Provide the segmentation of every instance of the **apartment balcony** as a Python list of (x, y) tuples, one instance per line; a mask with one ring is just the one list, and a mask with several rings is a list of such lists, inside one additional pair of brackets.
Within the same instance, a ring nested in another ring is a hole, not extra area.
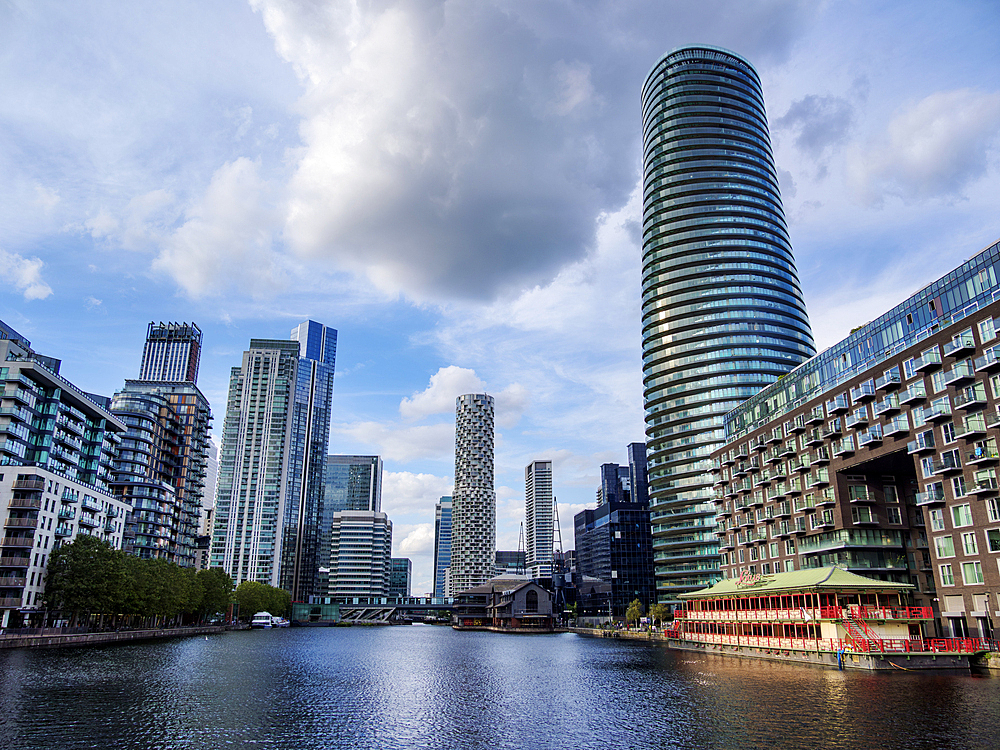
[(915, 499), (917, 507), (928, 507), (946, 504), (943, 489), (938, 488), (936, 489), (915, 494)]
[(842, 424), (839, 418), (830, 421), (821, 431), (821, 435), (824, 439), (828, 439), (839, 436), (842, 432)]
[(793, 502), (795, 512), (814, 512), (816, 508), (814, 499), (811, 495), (806, 497), (798, 498)]
[(753, 478), (753, 486), (755, 489), (765, 487), (771, 483), (771, 476), (770, 472), (764, 472)]
[(885, 373), (875, 381), (876, 390), (890, 390), (900, 387), (902, 380), (898, 371), (891, 371)]
[(720, 540), (719, 548), (720, 552), (730, 551), (735, 549), (735, 545), (731, 538), (727, 538), (729, 539)]
[(0, 408), (0, 416), (9, 416), (12, 420), (26, 423), (30, 423), (32, 421), (33, 417), (32, 413), (23, 407), (17, 406), (5, 407)]
[(813, 489), (830, 483), (829, 472), (827, 469), (820, 469), (809, 475), (806, 479), (807, 486), (811, 489)]
[(721, 457), (721, 466), (730, 466), (734, 464), (735, 460), (733, 457), (731, 452), (728, 452)]
[(841, 414), (848, 411), (850, 408), (850, 403), (846, 395), (839, 395), (826, 402), (826, 410), (829, 415), (834, 415)]
[(884, 428), (884, 433), (885, 437), (895, 437), (909, 433), (910, 428), (907, 415), (902, 414), (893, 418), (887, 422)]
[(825, 512), (823, 515), (817, 515), (815, 518), (814, 528), (818, 530), (830, 529), (836, 525), (832, 514), (827, 515)]
[(874, 399), (876, 394), (876, 390), (874, 380), (869, 380), (859, 384), (850, 390), (850, 395), (852, 402), (856, 404), (865, 402)]
[(873, 513), (865, 514), (860, 515), (856, 518), (852, 518), (852, 522), (855, 526), (878, 525), (879, 521), (878, 517)]
[(851, 428), (867, 425), (869, 421), (869, 417), (867, 407), (861, 407), (848, 415), (845, 421), (846, 427)]
[(962, 472), (962, 465), (950, 454), (932, 462), (932, 473), (935, 475), (944, 475)]
[(772, 534), (773, 538), (788, 538), (792, 533), (792, 527), (786, 520), (774, 527)]
[(0, 588), (22, 588), (26, 585), (27, 578), (23, 576), (16, 576), (4, 575), (0, 577)]
[(796, 472), (809, 472), (811, 465), (810, 454), (805, 453), (790, 461), (790, 468)]
[(792, 419), (785, 422), (784, 427), (786, 436), (800, 433), (806, 430), (806, 424), (804, 415), (799, 415)]
[(953, 408), (967, 410), (983, 406), (987, 403), (985, 387), (981, 382), (974, 385), (964, 388), (955, 395), (953, 399)]
[(876, 502), (875, 494), (869, 487), (851, 486), (849, 489), (849, 500), (851, 504), (868, 504)]
[(749, 464), (745, 461), (742, 461), (732, 468), (732, 476), (736, 478), (741, 478), (746, 476), (749, 474), (750, 470)]
[(751, 450), (755, 452), (761, 452), (767, 449), (767, 441), (765, 435), (760, 435), (751, 440)]
[(907, 452), (910, 454), (917, 454), (931, 452), (935, 450), (935, 445), (934, 436), (932, 430), (916, 435), (916, 439), (907, 443)]
[(855, 452), (855, 446), (853, 436), (847, 436), (838, 441), (835, 442), (833, 446), (833, 455), (838, 458), (850, 455)]
[(749, 456), (748, 445), (744, 443), (736, 447), (733, 453), (735, 460), (746, 460)]
[(974, 364), (977, 372), (990, 371), (1000, 369), (1000, 357), (995, 350), (995, 347), (985, 351), (983, 356), (975, 359)]
[(720, 458), (712, 459), (712, 463), (708, 470), (712, 473), (717, 474), (721, 472), (722, 464)]
[(880, 425), (874, 425), (867, 430), (859, 434), (858, 441), (860, 446), (872, 446), (881, 444), (883, 440), (882, 429)]
[(59, 525), (54, 531), (55, 537), (66, 537), (72, 535), (72, 526)]
[(766, 496), (766, 501), (771, 502), (783, 499), (787, 495), (785, 483), (778, 482), (767, 491)]
[(773, 467), (770, 472), (770, 476), (772, 480), (780, 481), (787, 478), (786, 464), (782, 462)]
[(802, 483), (800, 477), (796, 477), (789, 480), (786, 492), (786, 495), (792, 496), (793, 495), (798, 495), (802, 493)]
[(771, 447), (762, 456), (767, 463), (772, 464), (777, 463), (782, 461), (779, 449), (775, 447)]
[(779, 452), (779, 456), (783, 458), (789, 457), (795, 455), (797, 451), (795, 441), (794, 439), (786, 442), (781, 448)]
[(737, 519), (739, 521), (738, 528), (751, 528), (755, 526), (756, 522), (752, 515), (746, 514)]
[(819, 428), (811, 429), (802, 440), (803, 445), (807, 447), (811, 447), (822, 444), (824, 442)]
[(977, 495), (984, 495), (997, 493), (998, 487), (998, 480), (994, 477), (987, 478), (978, 480), (967, 489), (968, 494)]
[(0, 600), (0, 609), (19, 609), (22, 605), (22, 597), (2, 597)]
[(775, 427), (767, 436), (767, 442), (772, 445), (775, 445), (781, 442), (784, 438), (783, 432), (780, 427)]
[(29, 549), (35, 546), (35, 542), (34, 537), (29, 535), (22, 535), (18, 536), (5, 536), (0, 541), (0, 545), (8, 549), (19, 548), (25, 548)]
[(876, 402), (873, 407), (874, 415), (877, 417), (899, 411), (900, 407), (899, 396), (896, 394), (889, 394), (884, 398)]
[(96, 518), (91, 516), (85, 515), (81, 515), (79, 522), (80, 527), (96, 528), (100, 525), (100, 521)]
[(926, 372), (938, 368), (942, 363), (941, 356), (937, 348), (932, 348), (924, 352), (922, 356), (914, 361), (913, 366), (914, 371), (921, 372)]
[(726, 503), (720, 508), (716, 510), (716, 515), (721, 518), (725, 518), (731, 516), (733, 512), (733, 508), (731, 503)]
[(821, 447), (812, 452), (810, 458), (812, 466), (822, 466), (828, 464), (830, 460), (830, 454), (829, 449), (825, 447)]
[(926, 399), (927, 395), (925, 385), (923, 381), (918, 381), (913, 383), (906, 389), (899, 394), (899, 400), (901, 404), (908, 404), (918, 402)]
[(765, 502), (764, 492), (755, 492), (747, 499), (749, 500), (748, 507), (762, 507)]
[(986, 435), (986, 425), (985, 420), (982, 415), (975, 415), (962, 420), (957, 431), (957, 437), (961, 439), (972, 439)]
[(76, 509), (71, 507), (61, 507), (58, 512), (58, 518), (68, 520), (74, 519), (76, 515)]
[(1000, 452), (994, 447), (977, 446), (974, 450), (966, 453), (966, 463), (969, 465), (989, 465), (997, 462), (1000, 458)]
[(103, 528), (104, 533), (108, 534), (113, 533), (116, 529), (114, 521), (105, 521)]
[(952, 417), (952, 411), (950, 400), (946, 396), (932, 402), (924, 411), (924, 418), (928, 421), (937, 421)]
[(85, 509), (97, 512), (101, 511), (101, 506), (99, 502), (89, 496), (85, 496), (82, 503), (82, 507)]
[(21, 498), (11, 498), (8, 504), (8, 508), (31, 509), (37, 509), (41, 508), (42, 502), (40, 497), (34, 496), (35, 497)]
[(975, 378), (975, 369), (972, 360), (957, 362), (951, 369), (946, 371), (944, 379), (947, 385), (956, 385), (971, 380)]
[(15, 553), (0, 555), (0, 568), (27, 568), (30, 563), (30, 556), (24, 554)]
[(822, 406), (818, 406), (813, 408), (803, 416), (806, 424), (812, 426), (821, 424), (825, 419), (825, 413)]
[(833, 488), (826, 488), (816, 496), (815, 504), (817, 508), (836, 506), (837, 499)]
[(36, 490), (40, 491), (45, 489), (45, 484), (44, 480), (23, 480), (19, 479), (14, 481), (13, 485), (13, 489), (18, 490)]
[(38, 518), (23, 518), (9, 517), (4, 521), (4, 526), (8, 528), (25, 528), (34, 529), (38, 527)]
[(944, 355), (950, 357), (970, 353), (975, 350), (975, 341), (972, 335), (967, 334), (957, 336), (943, 345)]
[(79, 501), (79, 494), (69, 490), (64, 490), (60, 500), (64, 503), (75, 503)]

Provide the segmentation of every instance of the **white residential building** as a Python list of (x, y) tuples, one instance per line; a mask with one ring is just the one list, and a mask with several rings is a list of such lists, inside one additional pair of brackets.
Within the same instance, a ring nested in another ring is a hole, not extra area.
[(554, 522), (552, 476), (552, 465), (550, 461), (534, 461), (525, 468), (525, 523), (526, 567), (528, 574), (533, 578), (551, 577), (552, 573), (554, 533)]

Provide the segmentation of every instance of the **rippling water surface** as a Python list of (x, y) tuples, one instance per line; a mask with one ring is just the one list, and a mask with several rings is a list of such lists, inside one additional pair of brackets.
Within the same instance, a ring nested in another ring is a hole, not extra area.
[(304, 629), (240, 632), (146, 644), (82, 649), (0, 651), (0, 748), (282, 748), (464, 748), (490, 750), (510, 748), (807, 748), (1000, 748), (1000, 679), (955, 675), (898, 674), (870, 675), (679, 652), (641, 643), (582, 638), (575, 635), (523, 636), (463, 632), (427, 627)]

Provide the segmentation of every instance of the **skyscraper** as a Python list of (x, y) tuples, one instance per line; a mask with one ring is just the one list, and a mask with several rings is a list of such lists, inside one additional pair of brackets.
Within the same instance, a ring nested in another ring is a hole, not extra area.
[(202, 340), (202, 332), (195, 323), (158, 323), (150, 322), (147, 329), (147, 336), (143, 351), (139, 379), (144, 381), (197, 382)]
[(723, 440), (723, 414), (816, 353), (789, 242), (771, 150), (760, 80), (752, 65), (737, 54), (708, 46), (682, 46), (660, 58), (643, 85), (643, 214), (642, 305), (643, 378), (649, 470), (650, 505), (656, 530), (657, 584), (663, 601), (673, 601), (677, 593), (704, 587), (720, 577), (718, 544), (712, 532), (714, 517), (708, 456)]
[(434, 597), (445, 597), (446, 572), (450, 563), (452, 530), (452, 498), (444, 495), (435, 506), (435, 535), (434, 558)]
[(224, 567), (237, 582), (252, 580), (286, 588), (297, 601), (312, 595), (319, 581), (319, 568), (327, 562), (319, 559), (319, 539), (323, 513), (324, 465), (327, 451), (337, 331), (309, 320), (292, 331), (291, 341), (252, 339), (241, 366), (232, 369), (220, 461), (215, 524), (212, 546), (212, 564)]
[(382, 462), (379, 456), (329, 455), (326, 459), (324, 488), (324, 512), (329, 513), (347, 510), (365, 510), (377, 512), (381, 511)]
[(552, 474), (552, 465), (550, 461), (534, 461), (525, 467), (525, 538), (526, 566), (528, 574), (533, 578), (551, 577), (552, 573), (554, 532)]
[(339, 598), (361, 596), (385, 596), (389, 594), (391, 577), (392, 524), (385, 513), (366, 511), (343, 511), (332, 514), (331, 535), (331, 552), (329, 564), (329, 589), (320, 593)]
[(486, 394), (466, 394), (456, 398), (455, 488), (453, 493), (451, 558), (447, 578), (447, 595), (451, 596), (484, 583), (492, 577), (495, 562), (496, 534), (496, 500), (494, 480), (494, 398)]

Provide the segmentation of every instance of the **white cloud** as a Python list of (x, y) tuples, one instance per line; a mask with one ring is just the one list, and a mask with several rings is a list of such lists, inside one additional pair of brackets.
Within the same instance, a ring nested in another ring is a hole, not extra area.
[(422, 458), (442, 460), (447, 460), (453, 454), (454, 438), (454, 421), (439, 424), (398, 427), (394, 424), (368, 421), (346, 424), (333, 424), (332, 433), (369, 447), (377, 454), (388, 460), (404, 463)]
[(19, 254), (0, 249), (0, 277), (16, 289), (22, 292), (25, 300), (45, 299), (54, 292), (42, 277), (41, 272), (44, 265), (43, 261), (38, 258), (25, 258)]
[(448, 477), (442, 477), (427, 473), (400, 472), (384, 471), (383, 476), (382, 501), (383, 511), (392, 516), (399, 513), (419, 512), (425, 514), (433, 514), (435, 505), (442, 496), (450, 496), (454, 482)]
[(483, 393), (486, 389), (485, 384), (479, 379), (474, 370), (451, 365), (439, 369), (430, 379), (430, 383), (424, 391), (416, 393), (410, 398), (403, 398), (399, 407), (400, 415), (409, 420), (419, 419), (433, 414), (454, 413), (456, 399), (459, 395), (471, 393)]
[(164, 239), (160, 253), (153, 263), (153, 268), (168, 273), (193, 298), (234, 288), (254, 296), (269, 296), (285, 286), (286, 276), (272, 248), (277, 214), (272, 202), (270, 186), (260, 176), (258, 163), (242, 157), (219, 167), (199, 202), (185, 211), (185, 223)]
[(399, 553), (403, 556), (433, 553), (434, 549), (434, 524), (430, 523), (421, 523), (411, 528), (399, 544), (398, 549)]
[(889, 194), (911, 201), (939, 198), (959, 198), (971, 183), (986, 174), (995, 160), (994, 147), (1000, 134), (1000, 92), (985, 93), (968, 89), (935, 92), (896, 114), (882, 138), (864, 149), (855, 149), (849, 164), (854, 184), (865, 201), (878, 205)]

